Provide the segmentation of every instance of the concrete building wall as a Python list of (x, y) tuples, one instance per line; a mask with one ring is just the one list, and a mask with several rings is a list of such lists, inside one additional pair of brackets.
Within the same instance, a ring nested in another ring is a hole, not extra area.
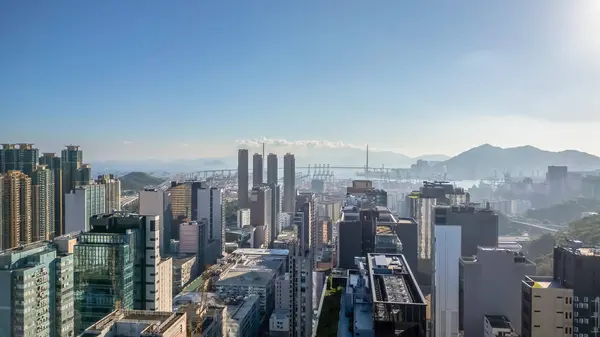
[(536, 271), (536, 265), (510, 250), (494, 248), (480, 248), (475, 259), (463, 257), (460, 262), (461, 274), (461, 284), (460, 288), (462, 308), (462, 324), (465, 337), (484, 335), (483, 316), (487, 314), (492, 315), (502, 315), (508, 318), (516, 331), (520, 334), (521, 320), (521, 283), (526, 275), (534, 275)]

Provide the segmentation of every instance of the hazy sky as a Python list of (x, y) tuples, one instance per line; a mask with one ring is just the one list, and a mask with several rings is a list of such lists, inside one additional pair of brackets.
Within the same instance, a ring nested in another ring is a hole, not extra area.
[(396, 150), (409, 155), (440, 153), (452, 155), (483, 142), (506, 147), (528, 144), (551, 150), (570, 148), (600, 154), (600, 0), (398, 1), (331, 0), (191, 1), (136, 0), (70, 1), (0, 1), (0, 142), (34, 142), (44, 151), (57, 151), (68, 142), (83, 145), (87, 159), (164, 158), (221, 156), (233, 154), (237, 140), (269, 138), (289, 141), (297, 146), (316, 140), (328, 140), (327, 146), (354, 145)]

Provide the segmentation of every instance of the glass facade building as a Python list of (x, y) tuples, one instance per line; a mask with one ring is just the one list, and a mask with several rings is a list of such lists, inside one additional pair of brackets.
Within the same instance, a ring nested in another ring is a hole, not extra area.
[(85, 233), (80, 236), (80, 241), (75, 247), (75, 290), (76, 322), (77, 331), (81, 331), (90, 326), (117, 308), (132, 310), (134, 306), (134, 278), (136, 277), (134, 269), (135, 265), (137, 230), (129, 230), (124, 233)]

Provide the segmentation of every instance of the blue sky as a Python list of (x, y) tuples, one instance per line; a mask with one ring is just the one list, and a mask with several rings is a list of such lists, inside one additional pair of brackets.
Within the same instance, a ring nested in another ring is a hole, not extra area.
[(251, 140), (263, 137), (288, 141), (290, 147), (326, 140), (343, 147), (369, 143), (373, 148), (392, 149), (412, 156), (427, 153), (453, 154), (483, 143), (510, 146), (529, 144), (552, 150), (572, 148), (600, 154), (600, 145), (584, 134), (600, 128), (600, 1), (579, 1), (407, 1), (312, 0), (302, 1), (136, 1), (2, 1), (0, 7), (0, 142), (34, 141), (44, 151), (58, 151), (66, 143), (81, 144), (90, 159), (163, 158), (220, 156), (232, 153), (238, 140)]

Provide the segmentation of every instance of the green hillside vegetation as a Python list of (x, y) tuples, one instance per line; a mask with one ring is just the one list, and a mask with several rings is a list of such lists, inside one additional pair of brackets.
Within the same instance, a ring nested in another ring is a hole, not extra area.
[(165, 180), (157, 178), (145, 172), (131, 172), (120, 178), (121, 184), (121, 190), (141, 190), (148, 186), (152, 186), (160, 184)]
[(530, 210), (526, 213), (528, 218), (536, 219), (542, 221), (549, 221), (555, 223), (568, 223), (580, 217), (583, 212), (595, 212), (600, 210), (600, 202), (594, 199), (579, 198), (570, 200), (560, 204), (557, 204), (547, 208), (535, 209)]
[(553, 247), (557, 244), (565, 244), (567, 239), (579, 240), (588, 245), (600, 245), (600, 215), (588, 217), (572, 222), (568, 225), (567, 229), (554, 235), (548, 234), (543, 235), (530, 243), (526, 250), (528, 258), (534, 261), (538, 266), (538, 275), (552, 275), (552, 261)]

